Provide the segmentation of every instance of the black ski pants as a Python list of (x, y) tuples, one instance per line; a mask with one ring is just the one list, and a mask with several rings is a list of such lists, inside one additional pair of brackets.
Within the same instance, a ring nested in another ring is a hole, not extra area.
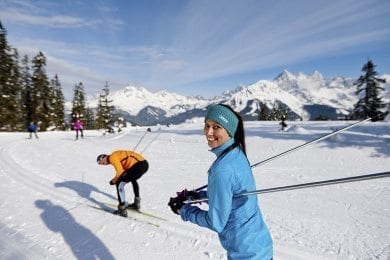
[(147, 160), (143, 160), (145, 161), (139, 161), (136, 163), (130, 168), (125, 171), (119, 178), (116, 185), (119, 202), (119, 203), (123, 203), (120, 199), (120, 189), (119, 185), (122, 181), (126, 183), (131, 182), (133, 187), (134, 195), (136, 197), (140, 197), (139, 188), (139, 186), (137, 180), (144, 175), (147, 171), (149, 167)]

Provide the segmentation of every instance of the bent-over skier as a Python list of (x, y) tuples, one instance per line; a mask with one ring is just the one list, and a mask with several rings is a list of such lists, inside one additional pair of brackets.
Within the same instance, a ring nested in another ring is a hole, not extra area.
[[(118, 210), (114, 213), (122, 216), (127, 217), (127, 213), (126, 208), (129, 208), (139, 210), (141, 206), (140, 203), (140, 197), (139, 186), (137, 180), (146, 173), (149, 167), (148, 162), (143, 156), (135, 152), (126, 150), (118, 150), (113, 152), (109, 155), (105, 154), (100, 154), (97, 158), (97, 163), (100, 165), (106, 165), (111, 164), (115, 169), (116, 173), (114, 177), (109, 181), (110, 185), (116, 185), (118, 201)], [(132, 204), (128, 204), (126, 200), (125, 191), (124, 187), (128, 182), (132, 183), (134, 195), (134, 201)]]

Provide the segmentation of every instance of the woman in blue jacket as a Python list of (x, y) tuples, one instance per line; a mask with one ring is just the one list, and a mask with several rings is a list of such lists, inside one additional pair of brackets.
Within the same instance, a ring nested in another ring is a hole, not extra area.
[[(217, 157), (209, 169), (207, 195), (209, 207), (207, 212), (196, 206), (188, 204), (178, 204), (176, 210), (184, 221), (189, 221), (200, 226), (208, 228), (217, 232), (222, 245), (227, 251), (228, 259), (256, 259), (267, 260), (272, 259), (273, 253), (272, 240), (268, 229), (263, 219), (258, 203), (257, 196), (247, 196), (235, 197), (241, 193), (256, 190), (255, 181), (246, 154), (245, 137), (242, 117), (228, 106), (218, 104), (210, 107), (206, 113), (204, 129), (204, 134), (211, 150)], [(205, 195), (205, 191), (194, 195)]]

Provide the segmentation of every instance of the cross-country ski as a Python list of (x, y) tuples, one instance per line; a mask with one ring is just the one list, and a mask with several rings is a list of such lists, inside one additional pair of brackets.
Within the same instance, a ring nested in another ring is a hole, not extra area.
[[(126, 208), (127, 211), (134, 214), (138, 214), (152, 218), (165, 221), (168, 221), (168, 219), (158, 216), (156, 214), (148, 212), (144, 210), (138, 210), (130, 208)], [(104, 205), (106, 205), (110, 207), (115, 207), (117, 206), (111, 203), (104, 203)]]
[(134, 210), (128, 210), (131, 214), (125, 217), (121, 216), (117, 214), (117, 210), (111, 207), (106, 206), (102, 207), (97, 206), (88, 204), (87, 206), (91, 208), (104, 211), (114, 215), (118, 217), (128, 218), (128, 219), (133, 221), (142, 223), (158, 227), (160, 227), (160, 225), (140, 218), (139, 216), (138, 218), (134, 215), (137, 215), (137, 213), (142, 216), (149, 216), (151, 215), (143, 214)]

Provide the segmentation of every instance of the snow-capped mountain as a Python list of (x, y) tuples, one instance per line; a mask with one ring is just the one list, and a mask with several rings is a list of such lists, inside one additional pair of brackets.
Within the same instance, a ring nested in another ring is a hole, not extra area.
[[(165, 91), (161, 91), (153, 93), (142, 87), (137, 86), (128, 86), (123, 89), (111, 93), (109, 97), (113, 102), (113, 104), (116, 108), (127, 112), (131, 115), (136, 115), (146, 107), (150, 106), (159, 108), (165, 111), (167, 117), (182, 113), (195, 108), (206, 106), (209, 101), (200, 97), (187, 97)], [(97, 99), (92, 99), (90, 104), (93, 108), (97, 106)]]
[[(284, 108), (288, 113), (288, 120), (312, 120), (318, 118), (338, 119), (347, 116), (357, 101), (356, 88), (353, 84), (354, 79), (340, 77), (325, 79), (318, 70), (311, 75), (300, 73), (295, 75), (285, 70), (273, 80), (262, 80), (247, 86), (241, 86), (231, 91), (227, 91), (220, 96), (208, 99), (198, 96), (189, 97), (163, 91), (153, 93), (142, 87), (128, 86), (121, 90), (112, 92), (109, 97), (118, 112), (128, 121), (140, 125), (146, 125), (180, 123), (192, 118), (204, 116), (204, 111), (210, 104), (221, 103), (229, 104), (247, 120), (257, 120), (263, 104), (270, 108)], [(88, 105), (93, 108), (97, 106), (97, 98), (89, 98)], [(386, 90), (383, 95), (385, 100), (389, 99), (388, 89), (390, 84), (386, 83)], [(388, 83), (390, 75), (384, 75)]]

